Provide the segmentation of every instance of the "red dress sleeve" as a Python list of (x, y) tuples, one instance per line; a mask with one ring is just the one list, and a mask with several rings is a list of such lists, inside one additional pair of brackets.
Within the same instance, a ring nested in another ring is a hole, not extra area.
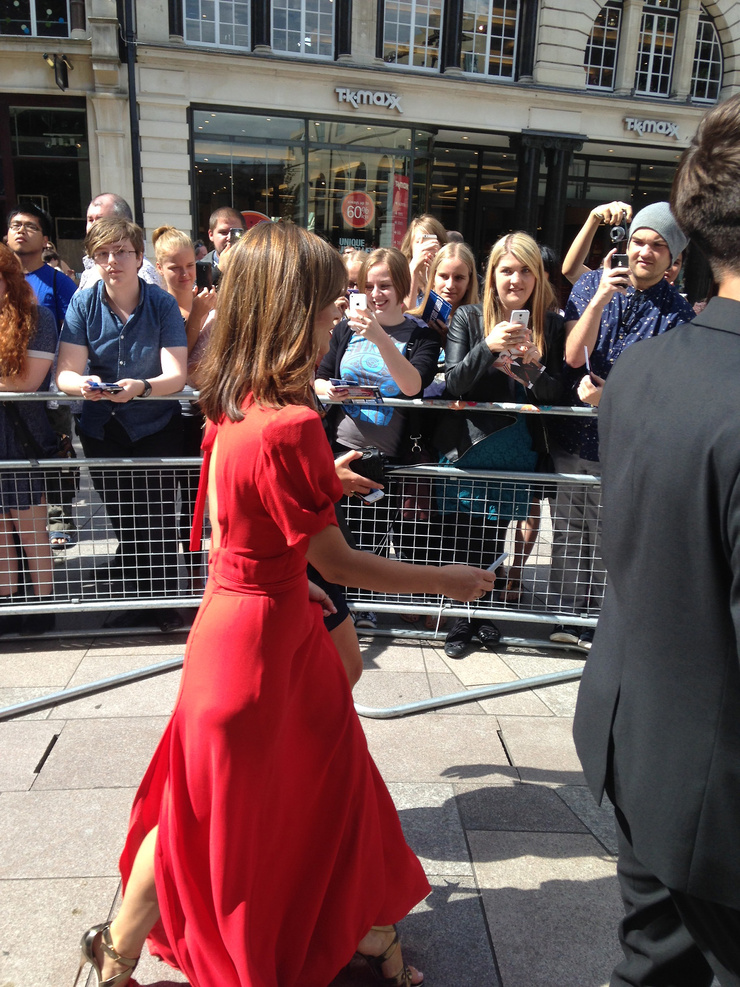
[(336, 475), (332, 453), (318, 414), (307, 408), (291, 406), (279, 410), (263, 430), (262, 445), (262, 460), (258, 473), (260, 497), (266, 509), (283, 534), (289, 546), (305, 553), (309, 539), (330, 524), (336, 524), (335, 504), (342, 495), (342, 486)]

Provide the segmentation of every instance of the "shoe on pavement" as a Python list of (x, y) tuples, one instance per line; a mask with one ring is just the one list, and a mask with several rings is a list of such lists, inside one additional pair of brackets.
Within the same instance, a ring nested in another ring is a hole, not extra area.
[(594, 636), (594, 628), (587, 628), (581, 632), (578, 642), (578, 647), (584, 650), (589, 651), (591, 648)]
[(373, 612), (368, 611), (366, 612), (355, 612), (353, 616), (355, 627), (369, 629), (376, 629), (377, 625), (377, 615)]
[(555, 627), (549, 638), (550, 642), (578, 645), (581, 635), (580, 629), (572, 626), (568, 626), (560, 624)]
[(473, 627), (470, 621), (463, 617), (455, 620), (450, 627), (447, 633), (444, 648), (445, 654), (450, 658), (455, 659), (459, 659), (463, 658), (469, 649), (470, 642), (473, 635)]
[(477, 636), (482, 646), (486, 649), (493, 649), (499, 644), (501, 637), (500, 629), (490, 621), (486, 621), (479, 624), (476, 630)]

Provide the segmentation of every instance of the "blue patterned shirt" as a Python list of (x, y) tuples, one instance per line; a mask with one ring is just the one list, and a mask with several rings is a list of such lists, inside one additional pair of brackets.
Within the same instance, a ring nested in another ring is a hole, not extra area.
[[(661, 334), (678, 325), (693, 320), (694, 311), (673, 285), (663, 279), (641, 292), (630, 286), (625, 293), (616, 292), (603, 310), (596, 343), (590, 357), (591, 370), (597, 375), (606, 379), (614, 363), (625, 349), (636, 342)], [(597, 420), (566, 419), (555, 416), (548, 432), (568, 453), (575, 453), (588, 460), (599, 461)], [(581, 276), (572, 289), (565, 311), (566, 324), (579, 319), (596, 293), (602, 276), (601, 268)], [(584, 365), (575, 369), (564, 363), (564, 379), (573, 405), (583, 405), (577, 395), (578, 384), (587, 371)]]

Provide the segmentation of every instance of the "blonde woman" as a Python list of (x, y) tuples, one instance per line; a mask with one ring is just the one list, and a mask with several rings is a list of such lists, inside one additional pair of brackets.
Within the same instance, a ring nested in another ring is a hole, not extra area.
[[(527, 233), (517, 232), (501, 238), (492, 248), (485, 277), (483, 304), (460, 306), (452, 319), (446, 343), (445, 376), (448, 395), (465, 401), (557, 403), (562, 393), (560, 378), (563, 356), (563, 318), (548, 309), (551, 295), (538, 244)], [(470, 411), (449, 412), (437, 436), (443, 462), (460, 468), (525, 472), (536, 470), (538, 456), (546, 451), (546, 437), (539, 417)], [(455, 559), (489, 564), (500, 554), (509, 521), (528, 517), (530, 496), (521, 485), (464, 480), (457, 484), (447, 483), (442, 508), (445, 515), (445, 543)], [(506, 355), (514, 350), (525, 364), (541, 363), (545, 368), (530, 391), (504, 371)], [(449, 657), (462, 658), (476, 629), (468, 620), (460, 619), (449, 628), (445, 650)], [(477, 625), (478, 638), (485, 647), (496, 645), (501, 632), (487, 620)], [(509, 578), (519, 578), (523, 558), (516, 558)], [(514, 318), (513, 312), (527, 309), (529, 326)]]
[[(469, 247), (465, 243), (456, 242), (446, 244), (436, 253), (430, 267), (425, 291), (420, 304), (406, 314), (421, 317), (432, 290), (451, 305), (450, 321), (460, 305), (477, 304), (479, 299), (478, 282), (474, 257)], [(434, 326), (442, 335), (442, 342), (446, 338), (447, 327)]]

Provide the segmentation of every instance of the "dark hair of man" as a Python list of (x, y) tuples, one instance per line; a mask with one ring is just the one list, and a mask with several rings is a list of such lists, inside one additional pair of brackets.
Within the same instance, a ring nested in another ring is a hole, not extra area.
[(21, 201), (8, 213), (7, 220), (7, 225), (9, 226), (14, 217), (20, 214), (33, 216), (37, 220), (43, 234), (49, 239), (52, 235), (53, 223), (50, 215), (34, 203), (29, 201)]
[(209, 219), (209, 230), (213, 231), (220, 222), (225, 219), (232, 221), (232, 228), (240, 227), (245, 229), (245, 222), (243, 217), (239, 211), (231, 207), (220, 207), (213, 211)]
[(740, 143), (737, 138), (740, 131), (740, 96), (736, 95), (707, 112), (702, 119), (690, 145), (683, 154), (675, 176), (671, 194), (671, 207), (678, 223), (686, 234), (705, 254), (716, 277), (723, 273), (740, 269)]
[(99, 194), (91, 200), (91, 205), (97, 205), (100, 199), (105, 199), (109, 200), (112, 207), (112, 214), (106, 218), (118, 218), (127, 220), (132, 223), (134, 218), (131, 208), (126, 200), (116, 193), (109, 192), (105, 192)]
[(199, 370), (200, 386), (199, 404), (211, 421), (243, 419), (242, 404), (249, 394), (262, 406), (279, 407), (294, 404), (314, 407), (313, 378), (322, 340), (315, 331), (316, 318), (344, 291), (347, 274), (338, 251), (317, 236), (293, 224), (265, 222), (256, 225), (230, 249), (228, 266), (220, 282), (217, 315), (206, 356)]

